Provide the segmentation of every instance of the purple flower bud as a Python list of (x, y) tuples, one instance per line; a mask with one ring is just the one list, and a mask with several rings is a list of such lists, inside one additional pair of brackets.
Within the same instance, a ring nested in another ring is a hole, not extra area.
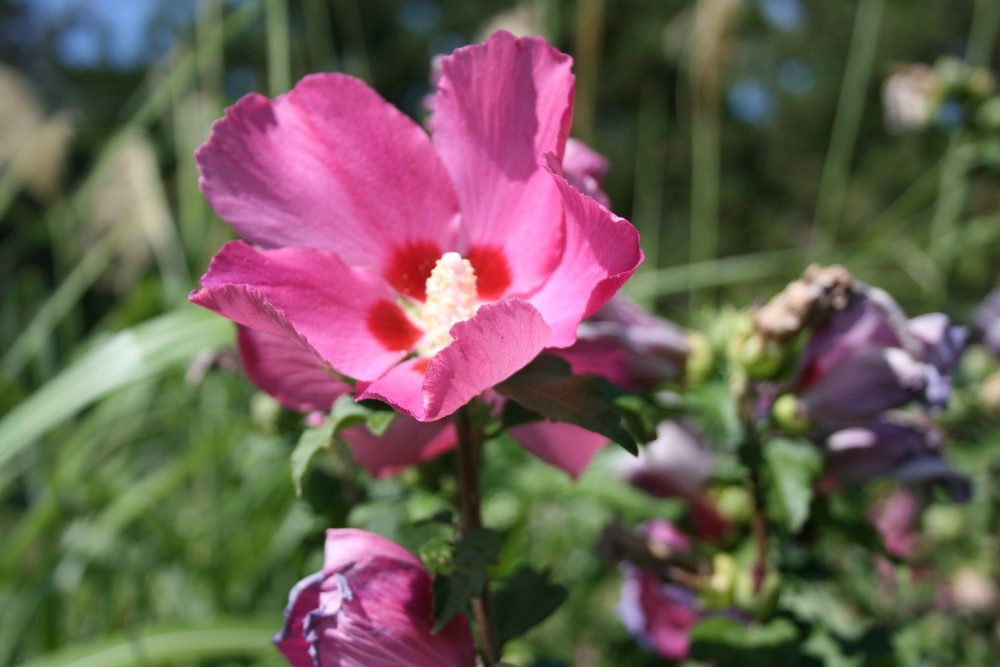
[(688, 422), (667, 420), (657, 424), (657, 438), (641, 449), (637, 457), (623, 457), (622, 474), (629, 483), (656, 497), (688, 496), (700, 492), (713, 469), (713, 462), (700, 433), (694, 425)]
[(899, 489), (890, 495), (882, 499), (873, 506), (870, 513), (870, 518), (882, 537), (886, 552), (897, 557), (905, 558), (912, 555), (917, 539), (917, 534), (915, 530), (915, 522), (919, 512), (917, 500), (911, 492), (905, 489)]
[(616, 294), (607, 303), (579, 326), (577, 344), (560, 352), (573, 364), (575, 372), (582, 372), (577, 368), (584, 365), (596, 366), (596, 361), (585, 362), (582, 356), (602, 356), (608, 369), (600, 374), (626, 386), (639, 388), (670, 380), (682, 378), (690, 348), (685, 330), (672, 322), (656, 316), (643, 309), (622, 294)]
[[(683, 660), (687, 655), (690, 643), (689, 632), (702, 615), (697, 607), (696, 594), (686, 587), (662, 581), (654, 575), (629, 562), (624, 562), (621, 567), (623, 579), (620, 599), (616, 610), (623, 624), (629, 632), (640, 644), (670, 660)], [(663, 520), (655, 520), (640, 528), (640, 532), (650, 543), (659, 543), (676, 550), (685, 551), (690, 549), (690, 540), (671, 524)]]
[(285, 613), (285, 624), (273, 641), (293, 667), (473, 667), (476, 663), (473, 642), (465, 616), (457, 616), (437, 634), (433, 634), (431, 576), (421, 562), (404, 548), (380, 536), (354, 529), (327, 530), (324, 570), (299, 582), (292, 590)]
[(580, 140), (569, 138), (567, 141), (562, 165), (566, 179), (581, 192), (591, 197), (607, 208), (610, 203), (608, 196), (602, 189), (603, 181), (609, 167), (609, 160)]

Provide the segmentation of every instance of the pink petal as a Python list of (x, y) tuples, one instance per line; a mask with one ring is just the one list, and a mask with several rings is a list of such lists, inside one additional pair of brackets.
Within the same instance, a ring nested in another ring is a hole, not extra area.
[(553, 331), (551, 347), (566, 347), (575, 341), (577, 328), (582, 320), (593, 313), (610, 298), (633, 273), (643, 257), (639, 244), (638, 233), (629, 222), (615, 215), (590, 198), (580, 193), (558, 174), (559, 167), (550, 154), (550, 167), (563, 198), (566, 214), (566, 240), (564, 253), (558, 266), (541, 289), (527, 300), (539, 310)]
[(201, 282), (207, 288), (191, 293), (190, 300), (249, 328), (294, 339), (325, 361), (339, 374), (364, 380), (378, 377), (406, 356), (421, 334), (395, 303), (391, 293), (379, 277), (366, 271), (345, 266), (335, 254), (310, 248), (287, 248), (259, 251), (242, 242), (230, 242), (216, 255)]
[(433, 626), (431, 577), (420, 561), (403, 548), (379, 536), (359, 530), (327, 530), (325, 578), (320, 596), (320, 606), (305, 622), (305, 634), (313, 643), (317, 664), (324, 667), (471, 667), (476, 664), (473, 642), (465, 616), (457, 616), (439, 634), (430, 633)]
[(356, 400), (375, 399), (388, 403), (405, 416), (409, 416), (421, 421), (434, 421), (426, 417), (423, 387), (429, 362), (428, 358), (414, 358), (399, 364), (392, 368), (380, 378), (371, 382), (359, 382), (356, 386)]
[(544, 461), (564, 470), (574, 478), (578, 477), (589, 464), (598, 450), (607, 444), (608, 438), (572, 424), (545, 422), (536, 422), (512, 427), (508, 430), (511, 435), (530, 451)]
[(320, 590), (323, 579), (323, 572), (318, 572), (298, 582), (290, 592), (289, 601), (284, 613), (284, 626), (274, 637), (272, 641), (293, 667), (314, 667), (315, 663), (309, 652), (311, 644), (305, 637), (303, 628), (306, 617), (319, 606)]
[(545, 347), (550, 336), (550, 330), (538, 312), (527, 303), (518, 299), (510, 299), (496, 303), (483, 305), (471, 319), (455, 324), (450, 332), (455, 340), (427, 362), (419, 359), (400, 364), (374, 382), (358, 383), (359, 399), (372, 398), (382, 400), (421, 421), (433, 421), (449, 415), (476, 396), (509, 377), (522, 368)]
[(393, 474), (408, 466), (418, 464), (436, 457), (454, 448), (457, 443), (454, 428), (450, 421), (422, 422), (403, 416), (398, 416), (382, 436), (375, 436), (363, 425), (346, 429), (342, 434), (349, 444), (357, 462), (376, 478)]
[(292, 91), (273, 100), (254, 94), (241, 98), (213, 127), (209, 140), (197, 151), (202, 190), (216, 211), (244, 238), (261, 247), (305, 246), (334, 251), (350, 266), (364, 266), (384, 273), (396, 244), (427, 243), (448, 251), (454, 244), (454, 224), (458, 208), (453, 186), (423, 130), (361, 81), (342, 74), (316, 74), (303, 78)]
[(257, 386), (275, 398), (285, 407), (302, 412), (315, 411), (327, 412), (336, 398), (353, 390), (348, 383), (341, 381), (313, 350), (298, 339), (247, 328), (240, 326), (238, 336), (238, 345), (246, 373)]
[[(562, 224), (559, 197), (539, 167), (541, 156), (550, 151), (561, 158), (571, 122), (573, 90), (571, 59), (538, 38), (517, 39), (501, 30), (483, 44), (461, 48), (441, 61), (442, 74), (438, 84), (431, 123), (434, 143), (457, 189), (462, 215), (460, 250), (471, 261), (480, 277), (480, 294), (486, 300), (495, 300), (507, 295), (525, 295), (535, 290), (555, 267), (561, 250)], [(476, 261), (476, 254), (488, 256), (490, 262)]]
[(569, 362), (573, 373), (579, 375), (591, 375), (605, 378), (625, 388), (632, 388), (634, 383), (629, 372), (628, 360), (626, 353), (618, 343), (609, 339), (590, 339), (578, 338), (574, 344), (569, 347), (551, 351)]

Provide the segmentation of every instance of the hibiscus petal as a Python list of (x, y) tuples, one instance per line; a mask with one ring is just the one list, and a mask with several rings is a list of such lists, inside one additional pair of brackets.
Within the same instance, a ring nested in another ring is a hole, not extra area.
[(272, 641), (293, 667), (315, 667), (315, 663), (309, 652), (311, 645), (304, 635), (303, 627), (306, 616), (319, 606), (320, 589), (323, 581), (323, 572), (318, 572), (300, 581), (294, 586), (289, 595), (289, 601), (284, 613), (284, 626), (274, 637)]
[(382, 436), (375, 436), (363, 425), (346, 429), (342, 434), (350, 445), (356, 461), (376, 478), (391, 475), (408, 466), (424, 462), (454, 448), (457, 442), (454, 428), (450, 421), (422, 422), (403, 416), (397, 417)]
[(246, 373), (255, 384), (290, 409), (304, 412), (315, 411), (327, 412), (337, 397), (351, 391), (350, 385), (336, 378), (334, 374), (311, 348), (298, 339), (247, 328), (240, 326), (238, 336), (238, 345)]
[(551, 154), (549, 160), (552, 176), (561, 192), (566, 213), (566, 239), (564, 252), (559, 264), (539, 291), (529, 297), (528, 301), (540, 311), (553, 332), (550, 347), (565, 347), (575, 342), (577, 329), (581, 321), (593, 313), (610, 298), (633, 273), (643, 257), (639, 244), (638, 232), (629, 222), (615, 215), (589, 197), (583, 195), (558, 174), (558, 165)]
[(421, 421), (433, 421), (449, 415), (476, 396), (520, 370), (545, 347), (550, 336), (550, 330), (536, 309), (520, 299), (509, 299), (498, 303), (483, 305), (471, 319), (455, 324), (450, 331), (454, 341), (430, 359), (416, 359), (400, 364), (375, 381), (358, 383), (358, 399), (372, 398), (384, 401)]
[[(480, 295), (487, 300), (531, 293), (542, 283), (558, 262), (563, 235), (559, 196), (539, 165), (542, 154), (551, 152), (562, 158), (571, 120), (573, 89), (570, 58), (538, 38), (516, 38), (501, 30), (483, 44), (461, 48), (441, 61), (442, 74), (438, 84), (431, 124), (434, 143), (457, 189), (462, 215), (460, 250), (470, 258), (480, 277)], [(489, 257), (477, 262), (477, 254)]]
[(396, 246), (387, 242), (431, 244), (446, 250), (453, 248), (458, 201), (446, 172), (423, 130), (361, 81), (343, 74), (315, 74), (302, 79), (292, 91), (273, 100), (254, 94), (241, 98), (213, 127), (210, 138), (197, 152), (202, 191), (218, 213), (243, 237), (261, 247), (306, 246), (336, 251), (347, 264), (384, 271)]
[(318, 666), (337, 665), (341, 667), (472, 667), (475, 663), (474, 647), (466, 618), (460, 614), (437, 634), (430, 633), (433, 626), (431, 575), (411, 553), (385, 538), (358, 529), (327, 530), (325, 577), (319, 607), (305, 622), (306, 637), (312, 641)]
[(421, 334), (391, 299), (392, 294), (379, 277), (363, 270), (348, 268), (334, 253), (308, 248), (287, 248), (259, 251), (242, 242), (230, 242), (216, 255), (201, 282), (205, 288), (191, 293), (190, 300), (247, 327), (294, 339), (314, 351), (338, 373), (362, 380), (374, 379), (396, 364), (405, 356)]
[(589, 464), (598, 450), (607, 444), (608, 438), (571, 424), (546, 422), (534, 422), (509, 428), (510, 435), (520, 442), (523, 446), (544, 461), (565, 471), (574, 478), (578, 477)]
[(510, 299), (498, 303), (483, 305), (470, 320), (455, 324), (450, 332), (455, 340), (431, 360), (428, 366), (424, 388), (427, 419), (436, 419), (449, 415), (483, 391), (505, 380), (529, 363), (546, 347), (552, 332), (537, 310), (527, 303), (518, 299)]

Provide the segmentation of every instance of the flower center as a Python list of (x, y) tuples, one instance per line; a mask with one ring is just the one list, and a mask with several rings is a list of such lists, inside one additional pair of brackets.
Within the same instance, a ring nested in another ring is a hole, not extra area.
[(417, 352), (425, 356), (430, 355), (447, 346), (453, 339), (449, 333), (454, 324), (471, 318), (477, 310), (476, 301), (478, 296), (476, 275), (471, 262), (455, 252), (447, 252), (437, 261), (427, 280), (425, 289), (426, 297), (420, 311), (420, 317), (424, 325), (426, 334)]

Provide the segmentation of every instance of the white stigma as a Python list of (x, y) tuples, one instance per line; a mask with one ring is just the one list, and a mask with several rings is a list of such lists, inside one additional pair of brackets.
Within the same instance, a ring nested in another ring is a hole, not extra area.
[(471, 318), (476, 313), (477, 287), (477, 278), (471, 263), (456, 252), (446, 252), (436, 263), (425, 285), (426, 298), (420, 313), (427, 334), (421, 344), (419, 352), (424, 355), (432, 354), (446, 346), (453, 340), (449, 332), (454, 324)]

